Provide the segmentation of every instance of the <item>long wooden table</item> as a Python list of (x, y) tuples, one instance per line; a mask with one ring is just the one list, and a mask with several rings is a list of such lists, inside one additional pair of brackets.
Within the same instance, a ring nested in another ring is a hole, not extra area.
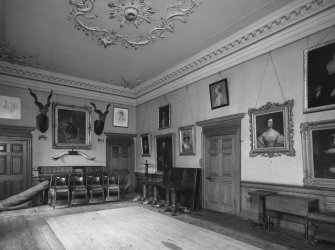
[(271, 195), (266, 197), (267, 222), (267, 229), (270, 230), (270, 211), (272, 211), (304, 217), (305, 219), (305, 240), (308, 244), (308, 236), (309, 224), (308, 213), (318, 209), (318, 199), (309, 198), (284, 195), (277, 194), (275, 195)]

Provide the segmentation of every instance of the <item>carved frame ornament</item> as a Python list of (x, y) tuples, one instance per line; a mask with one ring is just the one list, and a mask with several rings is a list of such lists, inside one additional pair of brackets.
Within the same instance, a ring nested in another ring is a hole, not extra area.
[(249, 109), (248, 112), (250, 119), (250, 130), (251, 150), (249, 154), (250, 157), (255, 157), (259, 155), (266, 157), (274, 157), (284, 155), (291, 156), (295, 156), (294, 144), (293, 115), (292, 110), (294, 102), (293, 100), (288, 100), (282, 104), (269, 102), (257, 109), (253, 108)]
[[(133, 37), (129, 34), (125, 35), (113, 30), (107, 30), (106, 28), (94, 26), (94, 19), (98, 18), (98, 15), (94, 12), (95, 6), (95, 0), (69, 0), (69, 3), (72, 9), (69, 15), (68, 19), (74, 21), (76, 30), (82, 30), (86, 35), (97, 41), (99, 45), (103, 45), (105, 48), (111, 45), (115, 45), (119, 44), (127, 48), (132, 47), (136, 49), (142, 46), (154, 43), (159, 38), (164, 39), (171, 33), (173, 33), (177, 22), (185, 23), (187, 16), (191, 15), (196, 7), (199, 7), (201, 1), (197, 0), (179, 0), (174, 4), (168, 5), (167, 10), (172, 9), (172, 11), (168, 11), (167, 17), (161, 17), (161, 23), (157, 26), (152, 28), (148, 34), (141, 34), (136, 37)], [(154, 13), (149, 3), (144, 2), (136, 5), (134, 0), (130, 0), (129, 1), (122, 1), (123, 5), (119, 4), (120, 1), (115, 1), (105, 6), (110, 8), (111, 12), (110, 18), (113, 19), (118, 17), (121, 18), (121, 29), (125, 22), (133, 23), (136, 27), (145, 20), (147, 23), (151, 23), (149, 16)], [(132, 7), (133, 13), (124, 13), (120, 15), (120, 12), (130, 10)], [(139, 22), (135, 22), (135, 18), (139, 13), (143, 13), (136, 18), (141, 18)]]
[(331, 188), (335, 188), (335, 120), (325, 120), (327, 121), (308, 122), (300, 124), (300, 130), (302, 142), (304, 175), (303, 180), (305, 186), (310, 186)]

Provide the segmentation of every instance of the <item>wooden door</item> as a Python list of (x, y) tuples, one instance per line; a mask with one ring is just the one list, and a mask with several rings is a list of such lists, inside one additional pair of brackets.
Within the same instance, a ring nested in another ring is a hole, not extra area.
[(222, 136), (218, 136), (208, 137), (206, 141), (206, 148), (207, 154), (206, 158), (205, 181), (205, 196), (206, 208), (222, 212), (233, 213), (234, 215), (236, 205), (234, 199), (236, 191), (234, 187), (234, 170), (236, 167), (236, 153), (234, 149), (234, 135), (226, 135)]
[(24, 191), (26, 189), (30, 186), (31, 172), (29, 161), (28, 142), (23, 140), (12, 140), (8, 138), (0, 140), (0, 200), (1, 200)]

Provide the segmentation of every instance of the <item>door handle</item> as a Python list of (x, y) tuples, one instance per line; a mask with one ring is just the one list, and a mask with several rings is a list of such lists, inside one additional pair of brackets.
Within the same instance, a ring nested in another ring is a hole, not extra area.
[(208, 176), (205, 178), (209, 181), (212, 181), (212, 178), (209, 176)]

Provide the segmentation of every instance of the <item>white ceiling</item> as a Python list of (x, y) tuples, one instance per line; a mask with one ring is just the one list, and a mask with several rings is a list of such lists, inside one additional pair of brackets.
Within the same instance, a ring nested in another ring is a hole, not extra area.
[[(100, 45), (97, 40), (92, 40), (92, 36), (86, 35), (84, 31), (76, 29), (74, 20), (68, 20), (72, 7), (68, 0), (0, 0), (3, 14), (1, 22), (1, 40), (9, 41), (17, 57), (32, 56), (31, 58), (26, 59), (37, 63), (50, 71), (110, 84), (117, 84), (122, 83), (124, 78), (127, 83), (142, 78), (144, 83), (168, 70), (175, 65), (186, 60), (200, 51), (237, 32), (247, 26), (291, 2), (292, 0), (271, 1), (267, 0), (203, 0), (199, 7), (195, 7), (192, 13), (185, 17), (186, 23), (175, 21), (175, 28), (173, 33), (168, 33), (166, 38), (157, 40), (153, 43), (141, 46), (137, 49), (130, 47), (126, 48), (119, 43), (105, 47)], [(156, 12), (152, 16), (152, 23), (142, 23), (137, 30), (132, 24), (126, 24), (121, 29), (119, 20), (109, 19), (110, 11), (107, 4), (114, 0), (95, 0), (95, 10), (90, 14), (97, 15), (93, 20), (92, 26), (96, 26), (108, 30), (114, 30), (121, 35), (130, 34), (130, 38), (138, 38), (140, 34), (147, 35), (153, 28), (162, 24), (161, 18), (165, 18), (171, 12), (166, 9), (168, 5), (182, 2), (187, 6), (192, 0), (147, 0)], [(72, 0), (73, 2), (81, 3), (94, 0)]]

